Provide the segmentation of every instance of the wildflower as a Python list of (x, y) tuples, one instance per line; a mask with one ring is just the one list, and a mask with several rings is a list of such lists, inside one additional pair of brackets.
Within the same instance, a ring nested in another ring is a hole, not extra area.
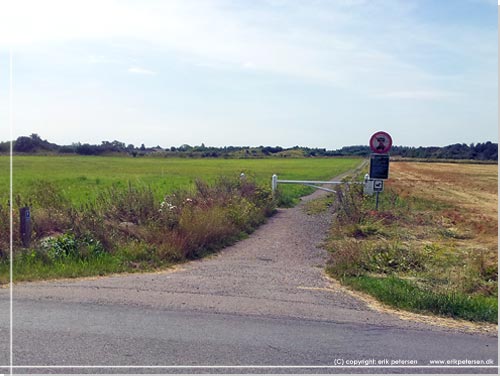
[(177, 207), (166, 201), (162, 201), (160, 204), (160, 209), (158, 210), (160, 213), (164, 211), (162, 210), (165, 209), (165, 208), (170, 211), (175, 209)]

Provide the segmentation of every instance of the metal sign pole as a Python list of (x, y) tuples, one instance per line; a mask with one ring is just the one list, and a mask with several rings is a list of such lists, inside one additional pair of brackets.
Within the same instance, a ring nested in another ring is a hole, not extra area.
[(381, 192), (377, 191), (376, 194), (376, 205), (375, 210), (379, 211), (378, 210), (379, 202), (379, 193)]

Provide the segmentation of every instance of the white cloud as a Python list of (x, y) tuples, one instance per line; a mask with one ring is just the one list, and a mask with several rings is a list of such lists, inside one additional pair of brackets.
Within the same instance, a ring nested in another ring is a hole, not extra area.
[(378, 97), (383, 98), (405, 99), (416, 100), (438, 100), (454, 98), (461, 96), (461, 94), (457, 92), (448, 91), (432, 90), (414, 90), (412, 91), (404, 91), (390, 92), (379, 94)]
[(123, 62), (119, 59), (109, 58), (111, 57), (100, 55), (94, 55), (94, 54), (88, 56), (86, 61), (90, 64), (119, 64)]
[[(262, 71), (342, 87), (353, 87), (352, 82), (363, 82), (369, 87), (381, 81), (393, 90), (399, 90), (401, 84), (415, 83), (421, 79), (424, 72), (417, 67), (407, 63), (390, 50), (394, 41), (385, 38), (394, 30), (384, 30), (384, 16), (374, 25), (379, 28), (377, 36), (370, 36), (370, 30), (363, 30), (367, 15), (363, 14), (365, 8), (369, 8), (368, 15), (392, 13), (402, 17), (401, 24), (406, 23), (404, 16), (409, 6), (391, 1), (380, 10), (364, 2), (333, 2), (320, 5), (278, 1), (279, 10), (268, 9), (263, 3), (252, 2), (246, 7), (222, 0), (187, 1), (179, 0), (139, 2), (108, 0), (67, 1), (63, 0), (17, 0), (5, 2), (0, 11), (0, 45), (14, 45), (21, 49), (45, 43), (62, 43), (70, 41), (111, 41), (140, 42), (144, 47), (151, 46), (175, 53), (202, 64), (237, 69)], [(407, 40), (412, 31), (405, 33), (399, 30), (398, 39)], [(103, 63), (103, 56), (92, 56), (90, 63)], [(148, 74), (138, 71), (130, 72)]]
[(130, 73), (144, 75), (155, 75), (158, 73), (144, 68), (138, 67), (131, 67), (126, 70)]
[[(157, 69), (162, 58), (175, 65), (204, 67), (198, 71), (221, 70), (241, 71), (242, 75), (283, 77), (290, 81), (312, 83), (316, 88), (326, 86), (325, 95), (331, 96), (331, 108), (343, 102), (341, 96), (352, 98), (352, 104), (345, 102), (344, 108), (375, 99), (376, 114), (384, 112), (379, 107), (392, 105), (393, 100), (409, 106), (412, 99), (427, 107), (433, 101), (437, 106), (476, 101), (480, 104), (491, 100), (492, 87), (496, 86), (497, 76), (490, 68), (497, 66), (496, 29), (490, 25), (483, 27), (467, 23), (428, 23), (415, 17), (415, 9), (425, 3), (414, 1), (387, 0), (376, 2), (366, 0), (306, 1), (271, 0), (263, 1), (201, 0), (85, 0), (17, 0), (0, 2), (0, 49), (12, 45), (14, 50), (42, 52), (48, 44), (46, 58), (56, 60), (55, 51), (67, 51), (65, 55), (82, 54), (57, 64), (69, 67), (65, 72), (76, 72), (82, 60), (89, 65), (92, 73), (102, 74), (111, 70), (140, 75), (156, 75), (147, 66)], [(306, 99), (294, 109), (298, 113), (308, 106), (321, 108), (321, 104)], [(111, 78), (102, 85), (113, 85)], [(186, 91), (186, 104), (191, 95)], [(266, 109), (260, 108), (255, 113), (261, 113)]]

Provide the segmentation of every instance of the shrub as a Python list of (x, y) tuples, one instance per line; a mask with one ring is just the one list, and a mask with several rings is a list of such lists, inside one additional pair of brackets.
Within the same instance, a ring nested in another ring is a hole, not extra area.
[(74, 234), (68, 233), (55, 237), (50, 237), (43, 240), (40, 244), (40, 248), (50, 259), (57, 260), (68, 258), (83, 259), (101, 256), (105, 251), (103, 246), (99, 241), (94, 239), (90, 234), (88, 234), (80, 238), (76, 238)]
[(334, 207), (337, 217), (337, 221), (343, 224), (345, 223), (356, 224), (362, 223), (366, 215), (366, 211), (363, 206), (365, 199), (362, 188), (356, 185), (347, 185), (336, 188)]
[(97, 198), (95, 204), (96, 208), (100, 210), (104, 218), (115, 221), (128, 222), (139, 224), (146, 223), (155, 219), (158, 215), (159, 204), (156, 203), (153, 192), (150, 188), (138, 187), (134, 187), (129, 183), (128, 188), (124, 190), (115, 186), (102, 192)]
[[(77, 207), (70, 206), (61, 191), (49, 184), (38, 184), (31, 192), (37, 192), (35, 199), (27, 205), (32, 206), (34, 236), (33, 249), (19, 252), (18, 262), (36, 264), (42, 270), (47, 270), (51, 264), (58, 268), (66, 263), (76, 267), (79, 260), (88, 264), (89, 260), (94, 260), (96, 268), (105, 255), (107, 268), (120, 271), (120, 265), (126, 268), (149, 268), (202, 256), (205, 252), (215, 250), (250, 232), (274, 212), (276, 203), (269, 189), (260, 187), (250, 180), (230, 179), (221, 177), (213, 184), (197, 181), (193, 190), (179, 190), (165, 196), (163, 202), (157, 202), (150, 187), (137, 187), (130, 184), (124, 189), (117, 186), (104, 190), (93, 200)], [(8, 211), (0, 205), (0, 226), (8, 226)], [(0, 246), (8, 245), (8, 239), (3, 239), (3, 232), (0, 236)], [(16, 203), (21, 206), (22, 198), (18, 197)], [(118, 265), (112, 260), (118, 260)]]
[(71, 227), (71, 218), (67, 215), (67, 211), (50, 208), (36, 207), (32, 209), (32, 229), (34, 238), (37, 239), (50, 235), (63, 233), (66, 230)]
[(327, 265), (327, 270), (334, 275), (341, 278), (357, 276), (361, 275), (366, 271), (365, 260), (365, 256), (363, 252), (361, 243), (355, 240), (349, 239), (335, 242), (335, 245), (331, 251), (332, 253), (331, 257)]
[(389, 274), (387, 273), (399, 272), (420, 271), (424, 270), (427, 258), (424, 253), (420, 252), (415, 248), (410, 248), (408, 245), (397, 242), (381, 242), (365, 247), (365, 257), (368, 270), (373, 272)]
[(183, 243), (183, 249), (184, 253), (187, 258), (194, 258), (200, 256), (202, 251), (223, 245), (225, 240), (238, 234), (239, 232), (228, 216), (226, 209), (219, 207), (206, 208), (194, 207), (185, 209), (180, 217), (178, 233), (186, 240)]

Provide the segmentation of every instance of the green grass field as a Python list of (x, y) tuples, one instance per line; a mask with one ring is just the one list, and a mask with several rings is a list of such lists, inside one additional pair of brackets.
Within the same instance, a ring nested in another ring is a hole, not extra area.
[[(305, 186), (286, 186), (273, 199), (270, 194), (271, 176), (275, 173), (285, 179), (328, 179), (361, 165), (361, 159), (270, 159), (193, 159), (60, 156), (14, 156), (14, 212), (18, 212), (19, 207), (29, 205), (32, 209), (33, 232), (29, 249), (21, 247), (19, 232), (14, 231), (14, 280), (33, 280), (49, 278), (95, 275), (126, 271), (153, 270), (210, 253), (245, 236), (265, 221), (279, 203), (285, 207), (313, 189)], [(9, 242), (7, 235), (9, 226), (7, 208), (9, 189), (9, 157), (0, 157), (0, 230), (0, 284), (7, 282), (9, 264), (6, 256)], [(122, 223), (132, 223), (133, 231), (123, 230)], [(249, 177), (244, 182), (237, 180), (242, 171)], [(19, 228), (18, 218), (14, 217), (14, 228)], [(197, 179), (206, 183), (195, 183)]]
[[(362, 160), (345, 158), (303, 159), (205, 159), (159, 158), (95, 157), (71, 156), (15, 156), (13, 163), (14, 180), (13, 185), (14, 195), (20, 194), (24, 199), (30, 194), (34, 185), (48, 182), (63, 190), (63, 195), (75, 204), (81, 204), (95, 197), (100, 190), (109, 186), (127, 187), (128, 184), (150, 186), (158, 200), (175, 189), (191, 187), (197, 178), (210, 182), (221, 176), (239, 176), (242, 171), (248, 176), (255, 178), (257, 182), (270, 185), (272, 173), (278, 174), (279, 178), (294, 179), (328, 179), (359, 165)], [(0, 160), (0, 183), (2, 200), (4, 203), (8, 195), (8, 157), (2, 156)], [(287, 196), (297, 197), (308, 192), (308, 188), (300, 186), (287, 186), (282, 188)]]

